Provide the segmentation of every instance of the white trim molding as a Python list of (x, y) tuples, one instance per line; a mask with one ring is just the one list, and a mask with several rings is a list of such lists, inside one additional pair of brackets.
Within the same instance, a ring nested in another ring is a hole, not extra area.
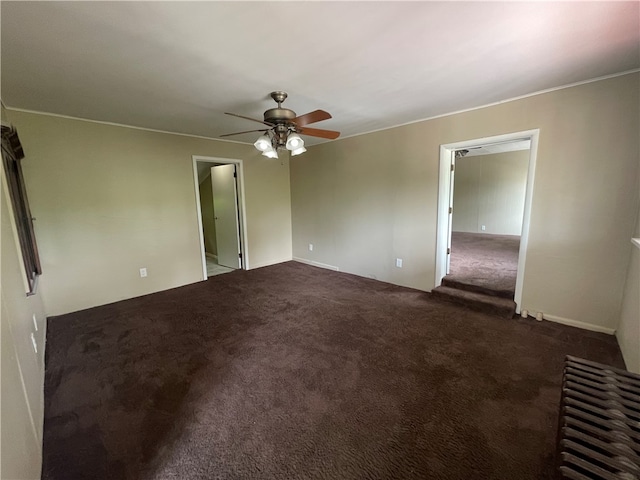
[(558, 316), (552, 315), (543, 314), (543, 319), (553, 322), (587, 330), (606, 334), (611, 335), (615, 335), (616, 329), (591, 324), (576, 320)]
[(335, 271), (340, 271), (339, 267), (319, 262), (298, 257), (293, 257), (293, 261), (309, 265), (327, 269)]
[(598, 77), (546, 89), (537, 91), (530, 93), (493, 102), (455, 111), (448, 112), (407, 122), (393, 126), (385, 127), (351, 135), (342, 136), (334, 141), (340, 141), (348, 138), (360, 136), (414, 124), (434, 120), (440, 118), (451, 116), (499, 105), (553, 92), (560, 90), (571, 88), (587, 84), (610, 79), (617, 77), (636, 73), (640, 72), (640, 68), (634, 69)]
[(4, 106), (6, 110), (10, 111), (47, 116), (66, 119), (86, 122), (124, 128), (128, 128), (136, 130), (173, 135), (209, 140), (246, 145), (251, 145), (251, 143), (216, 137), (210, 137), (201, 135), (177, 132), (140, 126), (131, 125), (122, 123), (99, 120), (49, 112), (13, 107)]
[[(548, 93), (591, 83), (610, 79), (640, 72), (640, 68), (637, 68), (611, 74), (537, 91), (530, 93), (468, 108), (439, 114), (395, 125), (380, 128), (363, 132), (342, 136), (334, 141), (339, 141), (354, 137), (360, 136), (423, 122), (473, 111)], [(251, 142), (232, 140), (226, 138), (210, 137), (201, 135), (177, 132), (132, 125), (80, 117), (50, 112), (8, 106), (2, 102), (6, 110), (49, 116), (82, 121), (159, 133), (175, 135), (246, 145), (251, 145)], [(324, 143), (326, 141), (321, 141), (317, 145)]]
[(251, 269), (253, 270), (259, 268), (275, 265), (291, 261), (292, 259), (291, 257), (287, 257), (280, 260), (271, 261), (252, 265)]

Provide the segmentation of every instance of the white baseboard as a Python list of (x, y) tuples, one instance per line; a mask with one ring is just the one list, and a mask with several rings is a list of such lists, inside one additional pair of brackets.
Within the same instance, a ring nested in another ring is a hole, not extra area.
[[(544, 320), (562, 324), (588, 330), (607, 334), (614, 335), (616, 330), (612, 328), (604, 327), (583, 322), (576, 320), (553, 315), (544, 314), (543, 316)], [(536, 317), (531, 317), (534, 319)]]
[(290, 261), (293, 259), (290, 257), (287, 258), (283, 258), (283, 259), (266, 262), (255, 264), (251, 263), (248, 269), (249, 270), (251, 270), (264, 267), (278, 264)]
[(209, 253), (210, 252), (205, 252), (205, 256), (213, 259), (217, 261), (218, 257), (217, 255)]
[(294, 261), (314, 266), (331, 270), (336, 271), (340, 271), (339, 267), (310, 260), (298, 257), (293, 257)]

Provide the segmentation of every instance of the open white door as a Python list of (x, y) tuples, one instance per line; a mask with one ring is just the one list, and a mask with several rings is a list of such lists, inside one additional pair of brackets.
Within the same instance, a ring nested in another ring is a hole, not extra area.
[(211, 176), (215, 217), (216, 242), (219, 265), (235, 268), (241, 268), (241, 255), (239, 229), (239, 222), (236, 179), (236, 166), (232, 164), (211, 167)]

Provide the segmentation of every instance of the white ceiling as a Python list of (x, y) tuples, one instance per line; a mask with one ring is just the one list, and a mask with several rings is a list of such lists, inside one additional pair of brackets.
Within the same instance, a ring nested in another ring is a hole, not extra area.
[[(289, 92), (285, 106), (301, 114), (317, 109), (327, 110), (335, 117), (312, 126), (341, 131), (343, 137), (394, 126), (640, 67), (640, 2), (628, 2), (222, 2), (0, 2), (1, 27), (1, 97), (6, 106), (210, 137), (232, 132), (260, 128), (260, 124), (224, 115), (225, 110), (261, 119), (262, 111), (276, 105), (267, 95), (275, 89)], [(252, 143), (258, 134), (246, 134), (231, 139)], [(318, 143), (306, 136), (308, 144)]]

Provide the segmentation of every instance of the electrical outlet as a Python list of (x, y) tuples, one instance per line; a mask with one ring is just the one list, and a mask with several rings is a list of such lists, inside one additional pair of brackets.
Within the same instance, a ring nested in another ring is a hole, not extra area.
[(140, 277), (142, 278), (147, 277), (147, 269), (145, 268), (140, 268)]
[(32, 332), (30, 337), (32, 342), (33, 348), (35, 353), (37, 353), (37, 343), (33, 332)]
[(486, 229), (485, 225), (481, 225), (481, 230), (483, 231), (487, 230)]
[(396, 261), (396, 267), (398, 268), (402, 268), (403, 262), (404, 261), (400, 258), (397, 258)]
[(308, 247), (309, 249), (309, 251), (313, 251), (314, 247), (314, 245), (310, 243)]
[(37, 332), (38, 330), (37, 318), (35, 314), (33, 314), (32, 319), (33, 319), (33, 323), (35, 331)]

